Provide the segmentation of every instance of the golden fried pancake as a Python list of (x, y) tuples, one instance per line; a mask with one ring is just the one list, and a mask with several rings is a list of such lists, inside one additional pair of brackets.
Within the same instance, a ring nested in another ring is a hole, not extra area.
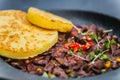
[(38, 26), (43, 28), (48, 29), (56, 30), (62, 32), (66, 32), (71, 31), (72, 27), (72, 22), (68, 20), (61, 17), (55, 15), (51, 13), (47, 12), (44, 11), (36, 8), (31, 7), (31, 8), (28, 9), (27, 18), (31, 23)]
[(0, 55), (11, 58), (16, 59), (25, 59), (31, 57), (37, 56), (37, 55), (42, 53), (49, 49), (50, 48), (57, 42), (58, 38), (58, 32), (56, 31), (48, 30), (37, 27), (32, 25), (27, 21), (26, 17), (26, 13), (22, 11), (16, 10), (6, 10), (4, 11), (0, 11)]

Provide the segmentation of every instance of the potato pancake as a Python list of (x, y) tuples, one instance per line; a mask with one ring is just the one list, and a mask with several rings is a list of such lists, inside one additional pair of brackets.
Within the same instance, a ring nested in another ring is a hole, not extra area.
[(31, 23), (40, 27), (47, 29), (56, 30), (60, 32), (67, 32), (71, 31), (73, 24), (72, 26), (72, 22), (66, 19), (59, 16), (57, 16), (53, 14), (39, 9), (31, 7), (31, 8), (28, 9), (27, 18)]
[(42, 53), (49, 49), (50, 48), (57, 42), (58, 38), (58, 32), (56, 31), (43, 29), (39, 27), (31, 25), (27, 20), (26, 17), (26, 13), (22, 11), (18, 10), (3, 10), (5, 11), (0, 11), (0, 55), (11, 58), (16, 59), (25, 59), (31, 57), (37, 56), (37, 55)]

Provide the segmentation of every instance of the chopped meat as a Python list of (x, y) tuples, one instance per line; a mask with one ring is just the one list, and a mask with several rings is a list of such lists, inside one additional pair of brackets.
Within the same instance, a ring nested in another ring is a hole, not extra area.
[(102, 63), (105, 63), (101, 60), (97, 60), (97, 62), (96, 60), (94, 66), (95, 68), (100, 70), (100, 69), (104, 68), (104, 64)]
[[(115, 35), (110, 34), (109, 32), (105, 32), (105, 29), (102, 27), (98, 27), (94, 24), (93, 24), (89, 26), (85, 25), (79, 26), (81, 25), (76, 25), (81, 32), (79, 34), (76, 28), (74, 28), (70, 31), (72, 32), (64, 33), (59, 33), (59, 37), (57, 43), (51, 48), (47, 51), (33, 58), (29, 58), (24, 60), (18, 60), (2, 57), (5, 61), (14, 67), (23, 71), (26, 72), (37, 75), (41, 76), (44, 73), (48, 73), (48, 77), (50, 76), (49, 73), (55, 76), (62, 78), (75, 78), (80, 76), (81, 77), (93, 76), (97, 75), (116, 69), (120, 67), (120, 43), (117, 36)], [(69, 47), (70, 44), (74, 43), (73, 44), (75, 45), (70, 45), (73, 47)], [(117, 57), (117, 61), (116, 59)], [(102, 71), (103, 69), (103, 73)]]
[(90, 25), (90, 26), (88, 30), (88, 32), (91, 32), (95, 34), (97, 33), (97, 29), (95, 24), (94, 24)]
[(59, 67), (57, 67), (53, 69), (53, 73), (62, 78), (68, 78), (67, 74), (64, 72), (64, 70)]
[(111, 53), (114, 54), (115, 54), (117, 47), (116, 43), (115, 45), (111, 45)]
[(49, 62), (45, 67), (44, 70), (50, 72), (51, 72), (54, 66), (55, 65), (51, 62), (53, 61)]
[(27, 66), (27, 70), (30, 72), (35, 70), (36, 68), (37, 67), (32, 64), (28, 64)]
[(37, 65), (41, 65), (44, 66), (48, 64), (48, 60), (43, 60), (45, 59), (41, 60), (38, 60), (37, 62), (37, 60), (33, 62), (33, 63)]
[(116, 56), (120, 56), (120, 49), (118, 49), (116, 50), (114, 55)]

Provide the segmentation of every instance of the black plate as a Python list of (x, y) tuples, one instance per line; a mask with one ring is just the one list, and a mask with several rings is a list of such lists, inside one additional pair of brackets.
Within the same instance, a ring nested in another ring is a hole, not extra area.
[[(52, 11), (50, 11), (56, 14), (64, 17), (72, 21), (73, 23), (78, 24), (85, 24), (89, 25), (93, 23), (94, 23), (99, 26), (101, 26), (107, 29), (113, 29), (113, 34), (115, 34), (120, 37), (120, 22), (119, 20), (112, 17), (97, 13), (93, 12), (81, 11), (65, 11), (67, 10), (63, 11), (56, 10)], [(11, 66), (3, 61), (4, 60), (0, 59), (0, 77), (14, 80), (49, 80), (48, 78), (44, 78), (40, 76), (34, 75), (29, 74), (16, 69)], [(74, 79), (68, 79), (71, 80), (107, 80), (105, 79), (110, 80), (119, 80), (120, 78), (120, 68), (115, 70), (104, 74), (92, 77), (89, 77), (77, 79), (78, 78)], [(58, 78), (56, 79), (60, 80), (62, 79)], [(54, 80), (56, 80), (55, 78)]]

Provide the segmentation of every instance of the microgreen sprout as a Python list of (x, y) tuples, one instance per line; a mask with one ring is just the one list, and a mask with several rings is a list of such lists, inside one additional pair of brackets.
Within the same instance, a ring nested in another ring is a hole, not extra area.
[(89, 56), (90, 60), (93, 60), (95, 57), (96, 56), (95, 53), (91, 53)]
[(115, 44), (116, 42), (113, 38), (110, 42), (111, 44)]
[(106, 69), (101, 69), (101, 73), (105, 73), (106, 71)]
[(104, 45), (108, 50), (110, 47), (110, 43), (109, 42), (105, 42)]
[(97, 35), (95, 34), (91, 35), (91, 36), (93, 40), (97, 39)]
[(107, 50), (109, 49), (105, 50), (100, 53), (92, 60), (90, 64), (94, 64), (95, 60), (97, 59), (103, 54), (108, 51), (110, 50)]
[(42, 77), (44, 77), (48, 78), (48, 75), (45, 71), (42, 75)]
[(101, 48), (100, 43), (97, 38), (95, 39), (97, 43), (97, 49), (100, 49)]
[(105, 42), (104, 45), (108, 50), (112, 44), (115, 44), (115, 40), (114, 39), (110, 40), (107, 36), (108, 42)]
[(79, 32), (77, 33), (81, 33), (82, 35), (81, 29), (80, 29), (74, 25), (72, 26)]
[(108, 42), (110, 43), (110, 39), (107, 37)]
[(109, 59), (109, 58), (106, 54), (102, 54), (99, 58), (105, 60)]
[(110, 29), (109, 30), (105, 30), (102, 32), (112, 32), (114, 30)]
[(77, 53), (77, 54), (81, 55), (82, 54), (82, 50), (80, 48)]
[(68, 55), (72, 55), (73, 53), (73, 49), (72, 48), (68, 50), (70, 51), (67, 52)]
[(102, 39), (100, 37), (95, 34), (91, 35), (92, 39), (96, 41), (97, 43), (97, 49), (100, 49), (101, 48), (99, 40)]
[(80, 54), (74, 54), (73, 49), (70, 49), (67, 54), (70, 55), (74, 56), (83, 60), (88, 60), (84, 58), (79, 55), (82, 53), (83, 52), (81, 51), (79, 51), (77, 52), (81, 52)]
[(71, 54), (74, 56), (83, 60), (87, 60), (86, 61), (88, 60), (78, 55), (74, 54)]

